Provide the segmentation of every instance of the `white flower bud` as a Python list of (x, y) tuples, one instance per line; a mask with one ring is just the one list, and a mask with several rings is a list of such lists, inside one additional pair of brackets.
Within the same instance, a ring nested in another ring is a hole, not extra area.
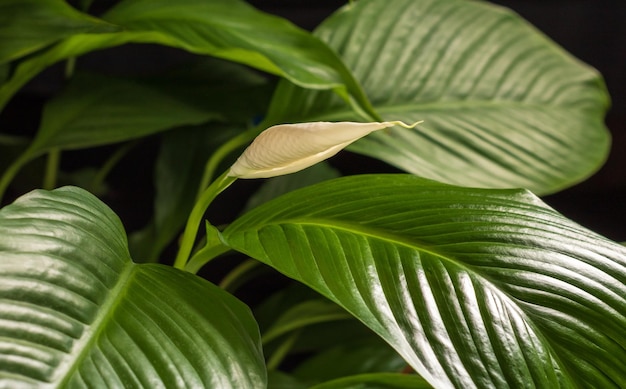
[(400, 125), (406, 128), (413, 128), (418, 122), (409, 126), (400, 121), (384, 122), (361, 123), (353, 122), (317, 122), (275, 125), (260, 133), (231, 167), (228, 175), (240, 178), (267, 178), (296, 172), (311, 166), (332, 156), (350, 144), (374, 131), (396, 125)]

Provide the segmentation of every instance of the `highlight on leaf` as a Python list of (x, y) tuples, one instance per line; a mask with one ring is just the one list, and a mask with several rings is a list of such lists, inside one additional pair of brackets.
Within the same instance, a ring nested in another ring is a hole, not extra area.
[(422, 121), (408, 125), (401, 121), (363, 123), (355, 122), (313, 122), (275, 125), (262, 132), (248, 147), (231, 167), (227, 175), (239, 178), (266, 178), (293, 173), (304, 169), (333, 156), (352, 143), (372, 132), (397, 125), (407, 128), (413, 128)]

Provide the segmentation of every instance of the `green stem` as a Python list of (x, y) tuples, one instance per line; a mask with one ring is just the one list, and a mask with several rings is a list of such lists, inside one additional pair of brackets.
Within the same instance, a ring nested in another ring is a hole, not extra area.
[(31, 160), (31, 156), (28, 151), (23, 153), (15, 160), (11, 164), (4, 172), (0, 180), (0, 202), (1, 202), (5, 192), (11, 182), (22, 167)]
[(228, 246), (224, 245), (221, 240), (221, 234), (219, 230), (206, 221), (206, 234), (204, 247), (194, 253), (185, 265), (185, 270), (191, 273), (196, 274), (202, 267), (215, 258), (231, 250)]
[[(256, 260), (248, 259), (237, 266), (226, 275), (222, 280), (219, 285), (223, 289), (228, 291), (232, 294), (234, 292), (233, 284), (241, 278), (245, 274), (259, 266), (261, 264)], [(233, 289), (229, 290), (229, 288), (233, 288)]]
[[(55, 148), (48, 152), (42, 187), (47, 190), (51, 190), (56, 187), (61, 157), (61, 149)], [(76, 58), (71, 56), (65, 63), (64, 75), (65, 79), (70, 79), (73, 75), (75, 71), (75, 66)]]
[(64, 75), (65, 79), (69, 79), (73, 76), (75, 71), (76, 57), (71, 57), (66, 60), (65, 64)]
[(257, 134), (257, 129), (253, 128), (252, 130), (248, 130), (241, 133), (221, 145), (211, 156), (207, 162), (201, 182), (198, 191), (197, 198), (198, 200), (211, 181), (221, 161), (232, 152), (245, 145), (251, 141)]
[(61, 156), (61, 152), (57, 147), (48, 153), (44, 177), (43, 182), (43, 188), (47, 190), (51, 190), (55, 188), (57, 183), (57, 179), (59, 168)]
[(211, 184), (201, 195), (194, 206), (187, 221), (185, 229), (183, 233), (181, 245), (174, 263), (174, 267), (180, 269), (185, 269), (185, 266), (192, 251), (197, 234), (199, 228), (205, 212), (215, 197), (233, 183), (237, 177), (228, 176), (228, 171), (226, 171)]
[(0, 134), (0, 143), (1, 145), (12, 146), (17, 146), (24, 145), (28, 144), (29, 140), (28, 138), (23, 137), (5, 134)]
[(296, 331), (287, 338), (274, 352), (267, 362), (266, 367), (268, 371), (276, 370), (292, 348), (300, 333), (300, 331)]
[(127, 155), (130, 150), (136, 145), (137, 145), (139, 141), (133, 141), (125, 144), (117, 149), (102, 166), (92, 180), (90, 184), (90, 188), (92, 192), (98, 191), (96, 190), (101, 187), (104, 181), (111, 171), (118, 163), (123, 157)]

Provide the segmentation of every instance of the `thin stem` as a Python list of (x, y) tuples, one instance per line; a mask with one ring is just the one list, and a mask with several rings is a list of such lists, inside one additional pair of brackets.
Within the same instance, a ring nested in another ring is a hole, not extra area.
[(127, 155), (130, 150), (136, 145), (137, 145), (139, 141), (136, 141), (127, 143), (120, 147), (106, 160), (90, 183), (90, 190), (95, 191), (102, 186), (102, 184), (111, 171), (118, 163), (123, 157)]
[(255, 127), (254, 129), (242, 132), (221, 145), (211, 156), (207, 162), (200, 185), (198, 190), (197, 199), (198, 200), (211, 181), (221, 161), (232, 152), (245, 145), (251, 141), (256, 135), (257, 131)]
[[(259, 266), (260, 266), (260, 262), (252, 259), (248, 259), (237, 266), (228, 273), (222, 280), (219, 285), (219, 287), (232, 293), (235, 291), (233, 285), (236, 281), (240, 280), (242, 276)], [(228, 289), (232, 287), (233, 289)]]
[(299, 336), (300, 331), (296, 331), (287, 338), (274, 352), (267, 362), (266, 367), (268, 371), (272, 371), (277, 369), (292, 348)]
[(4, 172), (0, 180), (0, 202), (1, 202), (6, 190), (11, 182), (22, 167), (31, 160), (31, 155), (26, 151), (19, 156)]
[(174, 267), (180, 269), (185, 269), (185, 266), (192, 251), (197, 234), (199, 228), (205, 212), (216, 196), (232, 184), (236, 179), (236, 177), (228, 176), (228, 171), (226, 171), (211, 184), (200, 196), (193, 208), (188, 219), (182, 238), (181, 245), (174, 263)]
[(24, 137), (23, 137), (5, 134), (0, 134), (0, 144), (2, 145), (11, 146), (15, 146), (26, 145), (29, 141), (30, 140)]
[(66, 60), (65, 64), (64, 75), (65, 79), (69, 79), (73, 76), (75, 71), (76, 57), (71, 57)]
[(197, 274), (200, 269), (209, 262), (219, 256), (226, 253), (231, 250), (228, 246), (224, 245), (221, 240), (221, 232), (207, 221), (205, 222), (206, 232), (204, 247), (195, 252), (188, 261), (185, 266), (185, 270), (193, 274)]
[[(54, 148), (48, 152), (42, 187), (47, 190), (51, 190), (56, 187), (61, 157), (61, 150), (58, 148)], [(69, 79), (73, 76), (75, 69), (76, 57), (70, 57), (65, 63), (64, 75), (65, 79)]]
[(56, 148), (48, 152), (43, 182), (43, 188), (47, 190), (53, 190), (56, 186), (61, 156), (61, 152), (60, 149)]

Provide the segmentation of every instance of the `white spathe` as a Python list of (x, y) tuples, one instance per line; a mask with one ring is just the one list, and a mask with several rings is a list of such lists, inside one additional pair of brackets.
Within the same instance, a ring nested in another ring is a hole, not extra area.
[(317, 122), (275, 125), (267, 129), (257, 136), (254, 140), (231, 167), (228, 175), (239, 178), (267, 178), (297, 172), (324, 160), (336, 154), (341, 150), (357, 140), (377, 130), (398, 125), (408, 128), (412, 128), (420, 122), (411, 125), (407, 125), (400, 121), (372, 122), (368, 123), (348, 122)]

